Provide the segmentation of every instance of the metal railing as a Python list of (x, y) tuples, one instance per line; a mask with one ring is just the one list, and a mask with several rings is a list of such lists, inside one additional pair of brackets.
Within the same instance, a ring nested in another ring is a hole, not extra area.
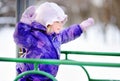
[[(43, 75), (48, 77), (54, 81), (57, 81), (57, 79), (50, 74), (42, 71), (38, 70), (38, 65), (41, 64), (46, 64), (61, 65), (73, 65), (82, 67), (82, 68), (85, 72), (87, 76), (89, 81), (112, 81), (110, 80), (96, 79), (91, 79), (90, 75), (89, 74), (85, 68), (83, 67), (86, 66), (96, 66), (111, 67), (120, 67), (120, 63), (113, 63), (97, 62), (83, 62), (72, 60), (71, 60), (67, 57), (72, 54), (83, 55), (93, 55), (108, 56), (120, 56), (120, 53), (116, 53), (112, 52), (114, 53), (108, 52), (87, 52), (71, 51), (61, 51), (62, 54), (65, 54), (65, 59), (61, 60), (45, 59), (33, 59), (17, 58), (10, 58), (0, 57), (0, 61), (9, 62), (15, 62), (26, 63), (30, 63), (34, 64), (34, 70), (27, 71), (20, 74), (16, 77), (14, 81), (17, 81), (22, 77), (29, 74), (38, 74)], [(111, 80), (113, 81), (120, 81), (120, 80)]]

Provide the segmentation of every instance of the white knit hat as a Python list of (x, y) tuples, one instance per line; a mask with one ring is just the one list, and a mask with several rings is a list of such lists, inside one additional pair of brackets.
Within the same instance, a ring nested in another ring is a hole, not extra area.
[(62, 8), (59, 7), (56, 3), (50, 2), (46, 2), (42, 4), (37, 8), (35, 13), (36, 15), (35, 21), (36, 21), (47, 27), (49, 23), (50, 24), (51, 24), (52, 26), (53, 22), (58, 21), (62, 21), (63, 23), (64, 24), (67, 20), (67, 16), (62, 9)]

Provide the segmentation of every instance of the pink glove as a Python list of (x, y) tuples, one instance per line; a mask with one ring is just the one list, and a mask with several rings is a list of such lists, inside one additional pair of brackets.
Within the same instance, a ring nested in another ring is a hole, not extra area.
[(31, 24), (33, 21), (35, 17), (35, 13), (36, 7), (35, 6), (31, 6), (29, 7), (24, 11), (20, 20), (22, 22), (27, 24)]
[(86, 31), (86, 29), (94, 24), (94, 19), (92, 18), (88, 18), (88, 19), (80, 23), (80, 26), (83, 31)]

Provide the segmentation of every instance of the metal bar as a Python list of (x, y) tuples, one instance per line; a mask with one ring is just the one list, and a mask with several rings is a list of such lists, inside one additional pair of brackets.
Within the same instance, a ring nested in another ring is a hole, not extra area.
[(87, 70), (82, 66), (80, 66), (85, 72), (87, 76), (89, 81), (91, 80), (90, 77), (90, 76)]
[(20, 74), (16, 77), (14, 81), (17, 81), (21, 78), (26, 75), (33, 74), (37, 74), (44, 75), (51, 79), (53, 81), (57, 81), (57, 79), (56, 79), (50, 74), (46, 72), (42, 71), (36, 71), (32, 70), (34, 71), (27, 71)]
[[(24, 12), (24, 11), (26, 7), (25, 1), (27, 0), (16, 0), (16, 23), (19, 22), (23, 12)], [(17, 50), (16, 48), (16, 57), (19, 57), (19, 52), (21, 52), (19, 47), (17, 46), (16, 45)]]
[(17, 23), (19, 21), (24, 10), (26, 5), (24, 4), (25, 2), (25, 0), (17, 0), (16, 2), (17, 4), (16, 5), (17, 9), (16, 7), (16, 11)]
[(38, 63), (34, 63), (34, 70), (37, 71), (38, 69)]
[(34, 5), (36, 1), (37, 0), (26, 0), (26, 8), (29, 6)]
[[(66, 65), (70, 65), (85, 66), (95, 66), (110, 67), (120, 67), (120, 63), (111, 63), (97, 62), (82, 62), (78, 61), (68, 60), (68, 58), (66, 55), (67, 60), (60, 60), (46, 59), (34, 59), (20, 58), (8, 58), (0, 57), (0, 61), (10, 62), (14, 62), (29, 63), (33, 63), (35, 68), (34, 67), (34, 71), (38, 71), (36, 72), (40, 71), (38, 69), (38, 64), (48, 64), (61, 65), (61, 64)], [(93, 54), (95, 54), (97, 52), (79, 52), (69, 51), (65, 51), (61, 53), (70, 54), (68, 53), (73, 54), (78, 53), (76, 54), (82, 53), (87, 55), (87, 53), (91, 53), (88, 55)], [(90, 77), (87, 71), (84, 67), (82, 67), (83, 69), (86, 73), (88, 77), (89, 81), (103, 81), (101, 80), (103, 79), (99, 80), (95, 79), (90, 79)], [(99, 53), (101, 56), (101, 54), (105, 54), (110, 55), (115, 53), (98, 52), (97, 53)], [(24, 71), (23, 74), (24, 75), (17, 76), (20, 78), (20, 76), (23, 77), (21, 76), (26, 75), (28, 74), (24, 74)], [(104, 81), (110, 81), (108, 80), (103, 80)], [(118, 54), (120, 53), (116, 53), (114, 54)], [(112, 80), (115, 81), (117, 80)], [(117, 81), (119, 81), (118, 79)]]
[(16, 58), (6, 58), (0, 57), (0, 61), (11, 62), (16, 62), (29, 63), (35, 63), (44, 64), (48, 64), (61, 65), (59, 64), (68, 65), (74, 65), (87, 66), (97, 66), (110, 67), (120, 67), (120, 63), (111, 63), (97, 62), (82, 62), (78, 61), (64, 60), (60, 60), (46, 59), (30, 59)]
[(68, 60), (68, 53), (65, 53), (65, 60)]
[(91, 79), (88, 81), (120, 81), (120, 80), (115, 80), (111, 79), (113, 80), (101, 79)]
[[(88, 78), (88, 81), (92, 80), (91, 79), (90, 76), (88, 72), (84, 66), (80, 66), (84, 71), (86, 74)], [(70, 61), (74, 61), (76, 60), (72, 60)]]
[(69, 54), (73, 54), (84, 55), (96, 55), (109, 56), (120, 56), (120, 52), (90, 52), (78, 51), (61, 51), (62, 54), (67, 54), (65, 53)]

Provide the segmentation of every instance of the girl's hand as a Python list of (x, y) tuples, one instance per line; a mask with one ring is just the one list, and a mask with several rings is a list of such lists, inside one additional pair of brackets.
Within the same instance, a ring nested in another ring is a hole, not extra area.
[(20, 20), (22, 22), (27, 24), (31, 24), (33, 21), (36, 15), (35, 14), (36, 7), (35, 6), (31, 6), (29, 7), (24, 11)]
[(94, 19), (92, 18), (88, 18), (88, 19), (80, 23), (80, 26), (83, 31), (86, 31), (88, 27), (92, 26), (94, 23)]

